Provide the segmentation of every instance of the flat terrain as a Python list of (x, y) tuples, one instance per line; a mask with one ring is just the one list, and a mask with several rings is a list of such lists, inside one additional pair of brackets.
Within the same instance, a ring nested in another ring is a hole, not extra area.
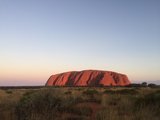
[(138, 87), (139, 88), (125, 87), (45, 87), (39, 86), (37, 87), (0, 87), (0, 119), (3, 120), (160, 120), (160, 88)]

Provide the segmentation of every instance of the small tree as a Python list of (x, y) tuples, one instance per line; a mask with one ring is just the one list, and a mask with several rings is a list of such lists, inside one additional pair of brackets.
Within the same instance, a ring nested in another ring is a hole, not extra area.
[(156, 87), (158, 85), (151, 83), (147, 85), (149, 86), (147, 87)]
[(142, 84), (142, 87), (147, 87), (147, 82), (142, 82), (141, 86)]

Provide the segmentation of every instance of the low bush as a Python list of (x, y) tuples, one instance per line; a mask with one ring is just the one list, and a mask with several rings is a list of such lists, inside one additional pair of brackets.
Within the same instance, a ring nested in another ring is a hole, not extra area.
[(82, 106), (80, 107), (74, 107), (71, 109), (70, 110), (71, 113), (81, 116), (90, 116), (92, 113), (92, 109), (90, 107), (86, 106)]
[(122, 89), (120, 90), (105, 90), (104, 93), (107, 94), (123, 94), (126, 95), (124, 94), (129, 95), (138, 94), (138, 91), (135, 89)]
[(115, 94), (115, 92), (116, 91), (107, 89), (102, 93), (109, 94)]
[(158, 106), (160, 109), (160, 91), (156, 91), (156, 92), (151, 93), (141, 97), (138, 99), (137, 98), (136, 105), (139, 107), (152, 106)]
[(156, 118), (156, 117), (160, 118), (160, 113), (159, 115), (160, 111), (160, 91), (156, 91), (156, 92), (151, 93), (144, 96), (139, 97), (136, 101), (135, 104), (134, 112), (135, 111), (141, 111), (148, 110), (151, 114), (153, 116)]
[(128, 95), (138, 94), (138, 91), (135, 89), (123, 89), (121, 90), (117, 90), (116, 93), (119, 94), (128, 94), (126, 95), (130, 94)]
[(151, 83), (147, 85), (149, 86), (147, 87), (153, 88), (157, 88), (159, 87), (155, 84)]
[(14, 92), (11, 90), (6, 90), (7, 95), (8, 94), (12, 94)]
[(40, 120), (45, 118), (46, 120), (53, 119), (56, 115), (56, 114), (61, 107), (61, 100), (59, 96), (57, 95), (58, 91), (50, 90), (40, 90), (40, 91), (32, 93), (28, 93), (24, 95), (18, 104), (17, 103), (15, 114), (16, 112), (17, 118), (19, 120), (33, 120), (39, 117), (41, 117), (41, 119), (39, 118)]
[(67, 91), (63, 94), (70, 95), (73, 93), (71, 91)]
[(99, 93), (97, 90), (93, 89), (87, 89), (87, 90), (83, 92), (83, 94), (92, 96)]
[(65, 112), (66, 112), (72, 108), (72, 106), (84, 100), (78, 96), (64, 96), (63, 92), (55, 89), (47, 89), (45, 90), (41, 90), (34, 92), (29, 92), (25, 94), (24, 95), (19, 102), (16, 107), (16, 111), (15, 111), (17, 118), (17, 120), (36, 120), (34, 119), (43, 120), (49, 120), (56, 119), (60, 113)]

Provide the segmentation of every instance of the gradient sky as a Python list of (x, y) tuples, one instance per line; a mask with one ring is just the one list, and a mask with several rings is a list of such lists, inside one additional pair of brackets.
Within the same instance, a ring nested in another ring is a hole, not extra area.
[(129, 78), (132, 82), (140, 82), (145, 81), (160, 80), (160, 0), (0, 0), (0, 86), (5, 85), (43, 85), (47, 80), (51, 74), (68, 71), (90, 69), (109, 70), (127, 74)]

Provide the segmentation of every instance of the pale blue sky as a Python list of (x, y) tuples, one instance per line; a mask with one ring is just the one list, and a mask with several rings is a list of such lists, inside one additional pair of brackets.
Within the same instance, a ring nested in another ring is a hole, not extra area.
[(67, 71), (89, 69), (111, 70), (114, 71), (127, 74), (130, 80), (134, 82), (160, 80), (160, 4), (160, 0), (0, 0), (0, 85), (35, 85), (44, 84), (51, 74)]

